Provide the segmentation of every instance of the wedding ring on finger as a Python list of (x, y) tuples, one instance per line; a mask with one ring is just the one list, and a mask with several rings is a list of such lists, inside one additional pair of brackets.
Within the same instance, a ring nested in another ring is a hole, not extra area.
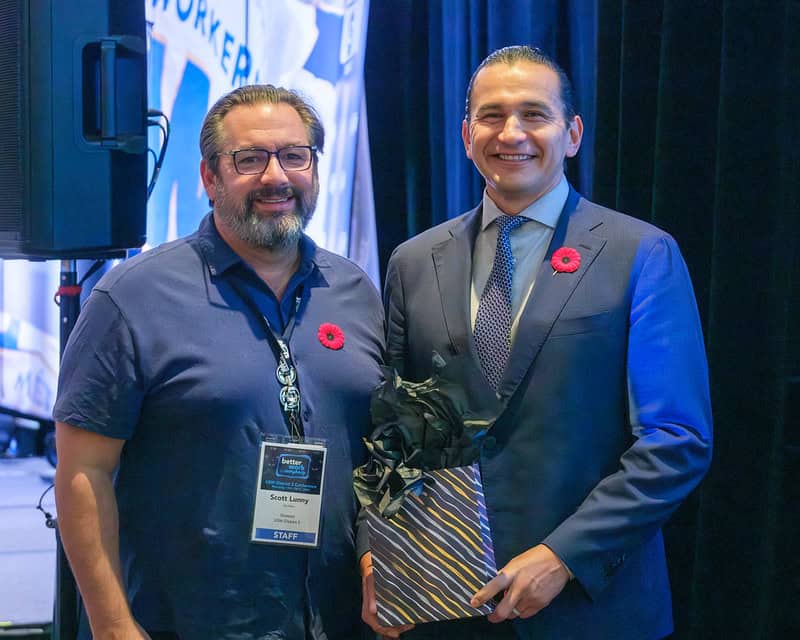
[(521, 612), (515, 607), (510, 611), (518, 617), (521, 617)]

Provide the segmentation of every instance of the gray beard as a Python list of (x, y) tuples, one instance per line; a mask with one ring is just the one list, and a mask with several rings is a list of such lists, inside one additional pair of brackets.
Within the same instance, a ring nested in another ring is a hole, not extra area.
[[(318, 182), (315, 176), (311, 189), (307, 192), (302, 192), (290, 187), (275, 189), (263, 188), (249, 193), (243, 202), (231, 202), (221, 181), (217, 180), (214, 213), (222, 219), (228, 228), (243, 241), (255, 247), (273, 250), (281, 250), (296, 246), (299, 242), (305, 228), (313, 215), (318, 195)], [(292, 195), (296, 198), (294, 210), (275, 216), (261, 216), (254, 209), (254, 202), (258, 196), (276, 197)]]

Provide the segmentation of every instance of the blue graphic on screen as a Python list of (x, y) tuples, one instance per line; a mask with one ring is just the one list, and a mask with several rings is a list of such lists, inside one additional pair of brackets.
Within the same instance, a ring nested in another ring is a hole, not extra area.
[[(176, 237), (182, 237), (195, 231), (200, 220), (209, 208), (206, 194), (198, 189), (200, 154), (198, 144), (198, 136), (208, 104), (210, 84), (206, 75), (191, 61), (187, 61), (185, 69), (172, 110), (169, 146), (158, 181), (148, 204), (147, 239), (148, 245), (155, 246), (167, 240), (168, 236), (169, 211), (173, 190), (176, 190)], [(164, 45), (153, 39), (150, 44), (149, 97), (154, 109), (160, 109), (161, 101), (160, 91), (164, 52)], [(160, 132), (157, 128), (151, 128), (150, 148), (158, 149)]]
[(338, 56), (331, 55), (332, 50), (337, 52), (342, 35), (343, 17), (324, 11), (318, 10), (316, 25), (319, 32), (319, 36), (311, 53), (305, 64), (304, 68), (317, 77), (335, 84), (341, 76), (343, 70)]

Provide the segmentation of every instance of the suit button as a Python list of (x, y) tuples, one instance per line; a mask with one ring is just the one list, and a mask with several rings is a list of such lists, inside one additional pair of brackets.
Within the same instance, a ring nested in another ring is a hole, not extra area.
[(492, 436), (486, 436), (483, 441), (481, 447), (483, 451), (487, 453), (491, 453), (495, 451), (497, 443), (496, 442), (496, 438)]

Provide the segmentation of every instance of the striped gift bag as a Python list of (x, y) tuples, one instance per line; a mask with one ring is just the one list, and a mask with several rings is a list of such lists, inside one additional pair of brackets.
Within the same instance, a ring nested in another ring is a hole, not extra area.
[(383, 518), (374, 506), (367, 507), (367, 519), (374, 572), (376, 603), (381, 624), (391, 626), (407, 623), (418, 623), (486, 615), (495, 608), (491, 602), (477, 609), (468, 604), (472, 595), (497, 574), (478, 462), (468, 466), (424, 472), (424, 487), (420, 495), (408, 494), (398, 512), (390, 518)]

